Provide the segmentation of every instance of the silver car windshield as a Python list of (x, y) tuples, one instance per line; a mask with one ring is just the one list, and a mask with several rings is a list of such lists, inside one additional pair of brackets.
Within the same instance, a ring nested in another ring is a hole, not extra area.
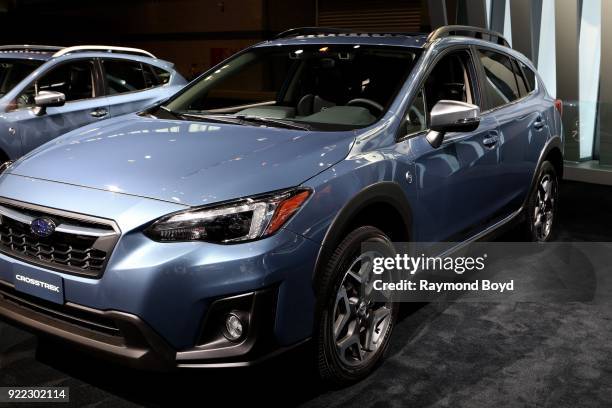
[(224, 117), (240, 124), (255, 123), (259, 125), (267, 121), (270, 126), (289, 126), (289, 123), (302, 124), (304, 129), (330, 130), (339, 128), (350, 129), (371, 125), (383, 116), (415, 64), (419, 50), (395, 47), (349, 45), (320, 45), (316, 46), (281, 46), (256, 48), (239, 55), (200, 78), (187, 89), (168, 103), (164, 109), (178, 115), (183, 115), (204, 120), (220, 120)]

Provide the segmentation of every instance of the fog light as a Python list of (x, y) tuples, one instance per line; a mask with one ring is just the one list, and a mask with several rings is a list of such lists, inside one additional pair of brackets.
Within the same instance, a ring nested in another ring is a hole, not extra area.
[(235, 314), (231, 313), (226, 315), (225, 324), (225, 331), (224, 333), (226, 338), (231, 341), (236, 341), (240, 339), (243, 335), (244, 331), (243, 323), (239, 317)]

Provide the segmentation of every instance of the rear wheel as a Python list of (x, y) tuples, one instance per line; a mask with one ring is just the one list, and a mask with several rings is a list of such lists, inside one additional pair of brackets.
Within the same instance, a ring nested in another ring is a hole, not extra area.
[(373, 227), (366, 226), (358, 228), (349, 234), (336, 249), (327, 263), (319, 282), (319, 303), (317, 309), (316, 348), (319, 374), (323, 380), (338, 385), (345, 385), (364, 378), (375, 368), (385, 354), (397, 313), (397, 304), (379, 299), (375, 299), (373, 287), (374, 276), (372, 272), (373, 259), (379, 257), (395, 257), (395, 250), (389, 238), (381, 231)]
[(536, 185), (529, 198), (528, 204), (526, 209), (527, 213), (527, 218), (524, 228), (527, 239), (536, 242), (548, 242), (553, 238), (555, 230), (558, 204), (559, 184), (557, 173), (554, 167), (550, 162), (546, 161), (541, 165), (536, 181)]

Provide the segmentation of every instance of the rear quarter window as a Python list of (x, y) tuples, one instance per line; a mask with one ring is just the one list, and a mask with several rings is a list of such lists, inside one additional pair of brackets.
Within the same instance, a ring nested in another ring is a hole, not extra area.
[(525, 76), (529, 89), (530, 92), (536, 89), (537, 87), (536, 76), (535, 72), (528, 67), (528, 66), (523, 63), (519, 61), (519, 64)]
[(152, 71), (156, 81), (157, 86), (163, 85), (168, 84), (171, 78), (171, 73), (161, 68), (154, 66), (149, 66)]
[(530, 89), (524, 76), (521, 69), (519, 67), (518, 63), (519, 62), (514, 59), (513, 60), (513, 65), (520, 94), (521, 97), (527, 96), (530, 92)]

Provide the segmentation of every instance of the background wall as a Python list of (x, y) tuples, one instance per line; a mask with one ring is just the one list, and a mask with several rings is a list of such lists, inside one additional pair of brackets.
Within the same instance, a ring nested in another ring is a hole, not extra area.
[(315, 25), (315, 0), (302, 0), (295, 2), (276, 0), (131, 0), (127, 1), (111, 0), (93, 2), (80, 0), (0, 0), (0, 43), (38, 43), (68, 45), (91, 43), (118, 44), (142, 47), (165, 59), (173, 61), (185, 76), (191, 77), (229, 56), (241, 49), (270, 37), (274, 33), (294, 26)]

